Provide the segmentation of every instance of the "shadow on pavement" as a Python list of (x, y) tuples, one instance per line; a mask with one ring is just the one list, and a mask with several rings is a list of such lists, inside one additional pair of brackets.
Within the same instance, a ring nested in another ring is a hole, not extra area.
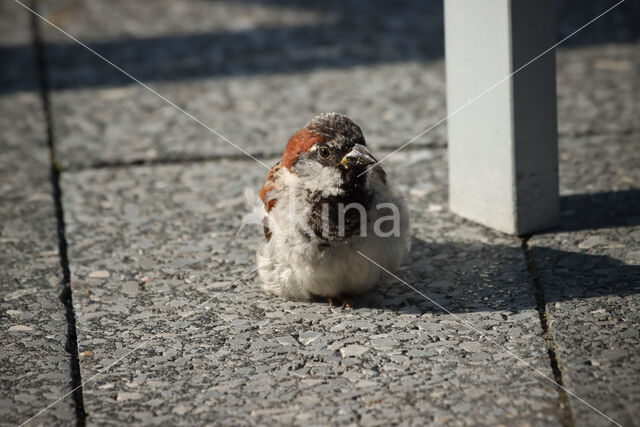
[(566, 231), (589, 230), (626, 226), (633, 226), (640, 225), (640, 189), (633, 189), (629, 190), (602, 192), (598, 193), (573, 195), (560, 197), (561, 213), (560, 224), (555, 231)]
[[(615, 233), (606, 236), (592, 248), (578, 249), (574, 252), (543, 246), (540, 240), (534, 240), (527, 252), (526, 260), (522, 247), (495, 245), (478, 242), (443, 242), (434, 243), (414, 238), (410, 259), (396, 275), (452, 312), (465, 312), (503, 310), (513, 312), (537, 308), (535, 296), (544, 295), (545, 303), (613, 296), (640, 294), (640, 264), (633, 265), (621, 260), (638, 248), (628, 247), (629, 238)], [(570, 231), (591, 230), (640, 225), (640, 189), (574, 195), (561, 197), (561, 217), (559, 227), (540, 236)], [(355, 305), (405, 312), (443, 312), (438, 307), (401, 283), (395, 282), (365, 294)], [(607, 249), (616, 253), (621, 259), (595, 254), (599, 246), (612, 244), (618, 249)], [(527, 267), (527, 262), (532, 262), (531, 272)], [(619, 242), (607, 242), (610, 238)]]
[[(529, 253), (533, 259), (537, 270), (530, 274), (526, 266), (522, 248), (474, 243), (432, 243), (413, 238), (411, 259), (396, 275), (452, 313), (461, 313), (495, 311), (517, 312), (537, 308), (535, 295), (543, 291), (546, 303), (611, 296), (622, 296), (640, 293), (640, 265), (631, 265), (610, 257), (534, 246)], [(444, 313), (442, 309), (403, 284), (391, 279), (390, 283), (373, 289), (355, 300), (355, 308), (368, 307), (417, 314), (428, 312)], [(541, 271), (544, 279), (552, 278), (538, 283), (536, 276)]]
[[(442, 2), (427, 2), (415, 0), (396, 2), (377, 0), (368, 2), (358, 1), (305, 2), (244, 0), (251, 3), (277, 4), (298, 9), (316, 10), (322, 13), (319, 22), (306, 25), (248, 29), (239, 31), (190, 34), (170, 34), (165, 36), (144, 38), (125, 38), (88, 44), (95, 50), (142, 81), (180, 81), (217, 76), (243, 76), (306, 71), (316, 69), (334, 69), (354, 66), (406, 62), (423, 62), (441, 58), (444, 54), (443, 11)], [(50, 74), (50, 89), (55, 90), (128, 85), (134, 82), (77, 44), (69, 42), (46, 43), (45, 50), (48, 67), (56, 71)], [(640, 38), (640, 27), (636, 25), (640, 16), (640, 9), (632, 2), (626, 2), (566, 43), (574, 45), (630, 41)], [(558, 2), (558, 41), (615, 3), (604, 1), (563, 0)], [(12, 63), (14, 67), (29, 66), (30, 44), (0, 49), (0, 61), (4, 64)], [(0, 84), (0, 93), (37, 89), (33, 83), (15, 82), (0, 77), (0, 82), (7, 80), (6, 84)], [(215, 14), (215, 6), (223, 1), (212, 1), (211, 12)]]

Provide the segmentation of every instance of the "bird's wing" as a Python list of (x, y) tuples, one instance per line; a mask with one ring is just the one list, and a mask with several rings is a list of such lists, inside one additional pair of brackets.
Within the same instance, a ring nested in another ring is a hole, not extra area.
[[(272, 191), (277, 188), (277, 180), (280, 169), (280, 161), (272, 167), (267, 175), (265, 183), (260, 191), (259, 196), (260, 200), (263, 202), (265, 211), (268, 213), (275, 205), (277, 201)], [(267, 216), (263, 220), (263, 225), (265, 237), (269, 240), (271, 237), (271, 231), (268, 226)]]

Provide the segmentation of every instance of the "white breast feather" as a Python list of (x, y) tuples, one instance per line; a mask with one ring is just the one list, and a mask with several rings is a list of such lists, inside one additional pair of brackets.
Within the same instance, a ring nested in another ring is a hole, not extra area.
[[(387, 269), (393, 271), (399, 266), (408, 253), (410, 242), (408, 215), (402, 197), (388, 185), (384, 185), (378, 173), (371, 173), (369, 183), (379, 189), (368, 213), (367, 237), (351, 237), (346, 244), (321, 249), (315, 240), (298, 231), (306, 226), (306, 215), (296, 215), (306, 203), (305, 194), (310, 184), (283, 169), (280, 175), (288, 191), (277, 191), (277, 202), (268, 215), (268, 221), (272, 234), (271, 239), (260, 246), (257, 255), (258, 270), (265, 289), (283, 297), (306, 300), (314, 296), (328, 297), (361, 293), (383, 280), (387, 274), (356, 251), (360, 251)], [(373, 232), (373, 225), (380, 216), (388, 215), (389, 211), (379, 211), (374, 207), (381, 203), (394, 203), (400, 211), (400, 236), (380, 237)], [(332, 175), (328, 174), (322, 178), (327, 182), (312, 184), (323, 188), (334, 188)]]

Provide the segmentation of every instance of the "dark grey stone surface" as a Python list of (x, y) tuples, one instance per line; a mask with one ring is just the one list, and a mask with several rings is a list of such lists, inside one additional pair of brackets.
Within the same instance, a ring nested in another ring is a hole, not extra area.
[(640, 98), (636, 95), (640, 90), (640, 80), (637, 75), (640, 64), (640, 43), (635, 42), (574, 47), (559, 50), (557, 57), (558, 129), (564, 144), (570, 144), (574, 141), (582, 141), (576, 137), (604, 134), (627, 134), (640, 132), (640, 123), (638, 119), (640, 108)]
[[(376, 147), (399, 146), (444, 116), (444, 80), (442, 66), (438, 64), (422, 66), (416, 64), (379, 66), (372, 69), (360, 67), (346, 71), (326, 70), (294, 75), (273, 75), (248, 78), (228, 77), (191, 82), (154, 84), (154, 88), (207, 125), (219, 132), (243, 149), (252, 153), (272, 155), (280, 153), (291, 135), (320, 112), (344, 112), (362, 125), (369, 142)], [(61, 160), (65, 167), (72, 168), (107, 163), (209, 157), (224, 155), (245, 156), (242, 152), (163, 101), (139, 86), (128, 86), (121, 88), (53, 93), (53, 99), (56, 134), (60, 143)], [(437, 145), (444, 144), (445, 127), (440, 126), (420, 141)]]
[(26, 91), (37, 92), (38, 88), (37, 70), (35, 66), (35, 54), (33, 49), (30, 23), (31, 18), (28, 12), (13, 1), (2, 1), (0, 5), (0, 61), (3, 65), (0, 69), (0, 94)]
[[(595, 136), (561, 141), (561, 163), (562, 221), (558, 230), (531, 238), (530, 245), (547, 302), (546, 309), (565, 385), (596, 408), (623, 425), (635, 425), (640, 402), (638, 335), (640, 328), (640, 197), (640, 169), (640, 134)], [(605, 419), (575, 398), (571, 398), (572, 411), (577, 425), (610, 425)]]
[[(439, 126), (385, 166), (407, 194), (413, 222), (413, 252), (398, 275), (454, 313), (446, 313), (400, 283), (385, 284), (358, 299), (352, 312), (319, 303), (288, 302), (262, 293), (254, 274), (226, 289), (254, 267), (253, 254), (262, 231), (253, 225), (236, 234), (247, 208), (243, 194), (246, 185), (258, 190), (266, 173), (261, 167), (52, 28), (42, 23), (58, 160), (66, 169), (63, 185), (82, 376), (89, 423), (350, 424), (567, 424), (601, 424), (606, 420), (573, 397), (568, 408), (553, 385), (505, 352), (501, 345), (552, 378), (534, 293), (543, 290), (550, 330), (565, 386), (617, 421), (631, 426), (638, 411), (638, 282), (640, 226), (638, 159), (638, 7), (627, 1), (558, 50), (558, 100), (563, 218), (559, 229), (531, 238), (529, 255), (537, 274), (533, 282), (518, 241), (454, 217), (446, 209), (445, 125)], [(292, 132), (320, 111), (342, 111), (361, 123), (370, 144), (376, 149), (396, 147), (445, 116), (441, 3), (416, 2), (339, 2), (159, 0), (152, 3), (60, 0), (38, 3), (47, 17), (251, 153), (277, 155)], [(4, 66), (0, 71), (0, 215), (1, 423), (12, 424), (24, 421), (72, 389), (65, 320), (49, 165), (28, 16), (13, 1), (0, 2), (0, 60)], [(608, 7), (596, 1), (565, 0), (558, 3), (558, 37), (567, 35)], [(70, 396), (35, 420), (37, 424), (70, 424), (76, 419)], [(153, 160), (164, 162), (192, 158), (208, 160), (177, 165), (132, 167), (131, 162)], [(99, 170), (78, 169), (121, 163), (125, 165)], [(481, 336), (465, 327), (461, 319), (481, 331)], [(235, 154), (244, 160), (216, 159)]]
[[(86, 2), (62, 1), (42, 3), (44, 15), (208, 125), (253, 154), (277, 154), (290, 135), (319, 112), (342, 111), (362, 125), (371, 145), (378, 147), (399, 147), (446, 116), (443, 56), (444, 52), (441, 3), (409, 1), (399, 4), (384, 2), (328, 2), (320, 6), (312, 2), (260, 2), (158, 1), (140, 6), (129, 2), (92, 0)], [(41, 24), (45, 35), (56, 134), (63, 166), (70, 168), (124, 162), (243, 155), (241, 151), (228, 144), (48, 25)], [(629, 86), (635, 71), (630, 57), (637, 58), (638, 44), (598, 46), (609, 38), (584, 39), (582, 35), (558, 52), (560, 132), (569, 134), (618, 131), (636, 127), (630, 105), (637, 101)], [(579, 27), (604, 10), (600, 5), (559, 10), (559, 37)], [(414, 141), (416, 146), (443, 146), (446, 141), (446, 122)], [(624, 19), (601, 20), (593, 30), (630, 28), (626, 38), (633, 39), (633, 26)], [(613, 16), (630, 14), (623, 5)]]
[[(62, 272), (58, 250), (57, 225), (49, 173), (49, 160), (42, 107), (38, 93), (19, 92), (0, 96), (0, 356), (0, 425), (14, 425), (22, 423), (71, 390), (70, 355), (64, 350), (67, 339), (67, 325), (64, 305), (59, 299), (62, 292)], [(29, 43), (28, 16), (16, 6), (3, 1), (0, 5), (0, 42), (4, 46), (14, 43)], [(59, 425), (72, 423), (75, 419), (73, 400), (67, 397), (33, 421), (31, 425)], [(14, 58), (16, 66), (34, 68), (33, 55)], [(11, 69), (4, 61), (3, 70)]]
[[(210, 2), (152, 2), (141, 11), (123, 2), (61, 2), (43, 5), (44, 14), (81, 39), (91, 42), (93, 47), (193, 115), (251, 153), (278, 154), (292, 133), (320, 112), (340, 111), (365, 124), (368, 138), (377, 145), (399, 145), (441, 118), (444, 108), (444, 82), (441, 62), (422, 64), (425, 59), (442, 58), (441, 4), (412, 4), (413, 12), (384, 2), (366, 6), (336, 2), (321, 6), (312, 3)], [(56, 90), (52, 97), (62, 163), (68, 167), (138, 160), (202, 157), (242, 153), (86, 51), (45, 25), (51, 85)], [(420, 142), (443, 145), (446, 130), (442, 126)], [(84, 89), (77, 91), (65, 90), (74, 87)]]
[[(256, 226), (249, 226), (236, 235), (246, 208), (243, 193), (245, 186), (260, 187), (266, 172), (252, 161), (224, 161), (175, 166), (149, 166), (64, 173), (64, 189), (75, 307), (78, 320), (79, 352), (91, 355), (81, 359), (83, 379), (87, 379), (124, 355), (123, 359), (84, 387), (85, 406), (90, 424), (135, 422), (146, 423), (171, 422), (249, 424), (277, 423), (320, 424), (435, 423), (476, 424), (479, 417), (488, 423), (559, 424), (558, 394), (551, 384), (496, 345), (504, 346), (535, 368), (551, 376), (532, 289), (518, 239), (502, 236), (454, 217), (445, 211), (445, 166), (443, 149), (400, 154), (389, 161), (390, 174), (408, 191), (415, 233), (413, 255), (399, 275), (454, 313), (446, 313), (400, 283), (387, 284), (355, 300), (355, 310), (330, 309), (326, 302), (309, 303), (291, 302), (264, 294), (253, 274), (222, 293), (216, 293), (254, 268), (254, 250), (263, 232)], [(463, 325), (459, 317), (481, 331), (481, 336)], [(202, 309), (182, 318), (200, 305)]]

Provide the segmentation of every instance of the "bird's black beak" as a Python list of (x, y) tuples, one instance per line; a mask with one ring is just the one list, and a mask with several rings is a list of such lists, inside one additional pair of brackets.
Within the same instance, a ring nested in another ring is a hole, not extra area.
[(376, 163), (377, 161), (370, 152), (364, 145), (360, 144), (355, 144), (353, 148), (341, 159), (340, 165), (346, 169), (361, 168)]

